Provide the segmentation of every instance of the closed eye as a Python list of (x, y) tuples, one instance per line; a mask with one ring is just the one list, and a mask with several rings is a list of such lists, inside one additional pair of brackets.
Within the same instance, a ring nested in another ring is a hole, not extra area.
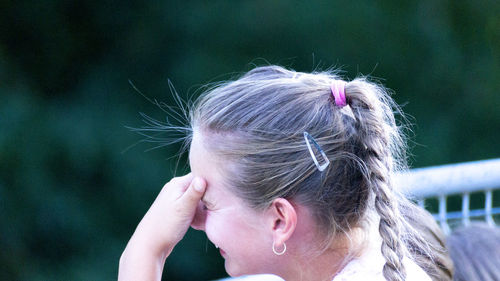
[(205, 199), (207, 198), (202, 198), (201, 200), (202, 206), (202, 210), (204, 211), (208, 211), (213, 210), (213, 205), (207, 200)]

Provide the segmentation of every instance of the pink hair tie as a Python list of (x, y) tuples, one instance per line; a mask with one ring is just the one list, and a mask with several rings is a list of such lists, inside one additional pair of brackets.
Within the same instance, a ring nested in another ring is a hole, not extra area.
[(331, 85), (331, 91), (335, 101), (335, 104), (340, 107), (343, 107), (347, 105), (345, 93), (345, 86), (347, 82), (340, 80), (334, 80)]

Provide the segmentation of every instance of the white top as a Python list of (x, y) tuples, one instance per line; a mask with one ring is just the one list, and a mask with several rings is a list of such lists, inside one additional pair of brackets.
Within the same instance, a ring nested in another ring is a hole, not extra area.
[(275, 275), (269, 274), (258, 274), (256, 275), (250, 275), (232, 278), (228, 278), (218, 280), (220, 281), (231, 281), (235, 280), (242, 281), (283, 281), (284, 279)]

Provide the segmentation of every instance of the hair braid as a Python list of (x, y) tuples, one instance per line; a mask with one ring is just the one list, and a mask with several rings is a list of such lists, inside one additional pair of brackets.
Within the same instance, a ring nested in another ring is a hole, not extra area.
[(387, 259), (383, 269), (384, 276), (389, 280), (405, 280), (406, 275), (404, 267), (402, 263), (405, 248), (400, 239), (401, 231), (400, 223), (398, 220), (399, 214), (395, 214), (398, 212), (398, 207), (395, 206), (393, 196), (386, 183), (379, 184), (375, 184), (376, 193), (375, 202), (375, 207), (380, 217), (379, 231), (383, 241), (381, 249), (383, 256)]
[(392, 113), (392, 109), (388, 102), (382, 89), (361, 80), (355, 80), (347, 86), (348, 102), (357, 120), (355, 139), (365, 149), (359, 152), (359, 156), (364, 162), (368, 172), (366, 176), (367, 184), (375, 195), (374, 204), (376, 210), (380, 217), (379, 231), (382, 239), (381, 251), (386, 261), (383, 270), (384, 277), (388, 280), (405, 280), (406, 274), (402, 261), (406, 253), (406, 247), (401, 237), (403, 233), (402, 228), (402, 219), (399, 211), (398, 200), (392, 189), (391, 177), (393, 170), (393, 148), (397, 148), (400, 137)]

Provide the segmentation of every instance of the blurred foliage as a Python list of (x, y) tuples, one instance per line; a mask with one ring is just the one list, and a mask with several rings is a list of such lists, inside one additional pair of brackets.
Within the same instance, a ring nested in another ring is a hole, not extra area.
[[(394, 97), (413, 118), (412, 166), (424, 166), (499, 157), (500, 117), (498, 110), (500, 103), (500, 3), (494, 0), (416, 1), (255, 1), (17, 1), (1, 0), (0, 5), (0, 216), (0, 280), (111, 280), (116, 278), (119, 257), (135, 227), (163, 184), (174, 175), (177, 146), (144, 152), (152, 147), (139, 142), (141, 138), (127, 130), (124, 125), (141, 126), (139, 111), (163, 118), (160, 111), (131, 87), (128, 79), (148, 96), (174, 104), (168, 85), (169, 78), (183, 97), (197, 96), (200, 84), (230, 78), (234, 73), (249, 70), (255, 64), (280, 64), (303, 72), (332, 66), (341, 67), (348, 79), (360, 74), (384, 78), (382, 82), (397, 93)], [(223, 262), (202, 233), (191, 230), (166, 263), (165, 280), (206, 280), (224, 276)], [(182, 166), (176, 173), (181, 174), (188, 169)]]

